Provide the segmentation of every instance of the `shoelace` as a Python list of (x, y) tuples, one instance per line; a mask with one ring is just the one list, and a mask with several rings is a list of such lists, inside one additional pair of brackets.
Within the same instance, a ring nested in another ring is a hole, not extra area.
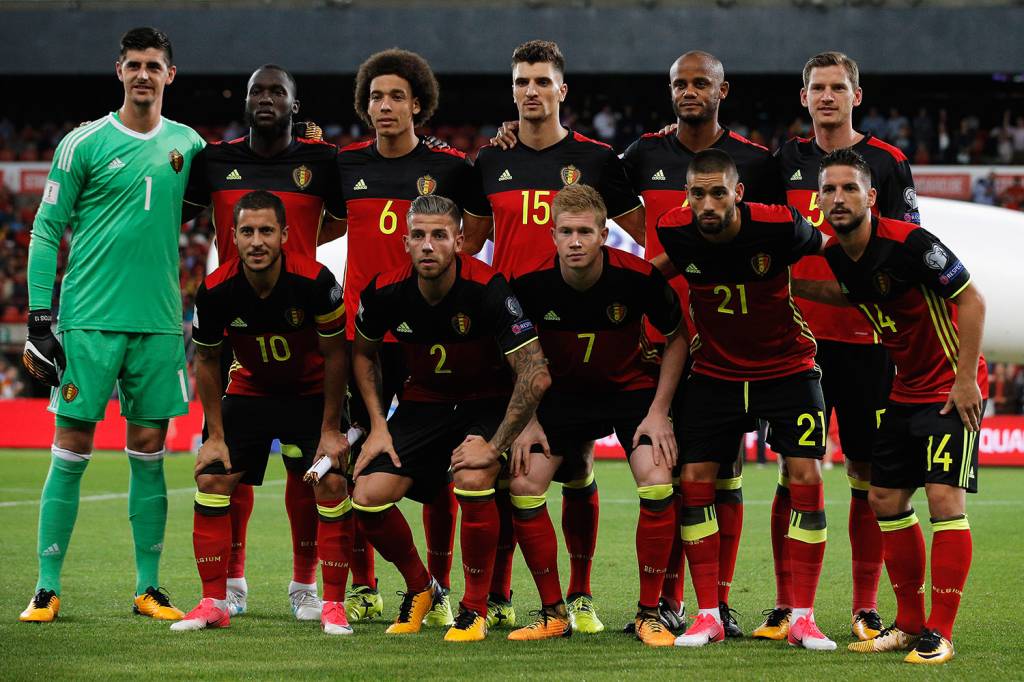
[(399, 608), (398, 622), (407, 622), (411, 617), (411, 613), (413, 606), (413, 602), (417, 593), (412, 593), (399, 591), (395, 593), (402, 598), (402, 602)]
[(169, 595), (164, 588), (158, 588), (148, 587), (144, 594), (156, 601), (159, 606), (166, 607), (170, 606), (170, 602)]
[(530, 616), (536, 617), (536, 620), (527, 627), (531, 629), (538, 629), (546, 625), (551, 616), (545, 609), (540, 609), (538, 610), (533, 610), (528, 612), (529, 617)]
[(296, 600), (295, 607), (297, 608), (305, 606), (316, 607), (318, 604), (319, 600), (317, 596), (314, 592), (303, 590), (299, 595), (298, 599)]
[(774, 608), (764, 610), (761, 615), (766, 616), (765, 625), (774, 627), (778, 626), (787, 615), (788, 609)]
[(724, 622), (730, 621), (735, 623), (738, 620), (734, 616), (743, 615), (739, 612), (725, 604), (721, 604), (720, 607), (720, 614), (723, 621)]
[(861, 611), (857, 614), (859, 619), (863, 621), (870, 629), (881, 630), (883, 626), (881, 619), (878, 613), (873, 611)]
[(468, 629), (475, 621), (478, 615), (475, 611), (465, 610), (460, 610), (460, 611), (454, 622), (454, 627), (458, 629)]
[(574, 600), (571, 603), (572, 608), (576, 611), (588, 612), (592, 612), (591, 603), (584, 597), (579, 597)]
[(930, 630), (925, 630), (915, 648), (918, 652), (929, 653), (938, 649), (941, 643), (941, 636), (938, 632)]
[(44, 608), (48, 606), (52, 598), (56, 596), (55, 591), (40, 589), (33, 598), (33, 604), (34, 608)]
[(641, 627), (645, 622), (648, 628), (653, 632), (658, 633), (665, 631), (665, 627), (658, 618), (651, 615), (642, 617), (641, 622)]

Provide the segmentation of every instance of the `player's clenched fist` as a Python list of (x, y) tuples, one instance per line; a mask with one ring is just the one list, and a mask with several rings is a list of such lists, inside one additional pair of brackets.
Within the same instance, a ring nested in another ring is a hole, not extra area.
[(345, 435), (340, 432), (341, 431), (336, 429), (332, 430), (322, 431), (314, 462), (324, 457), (330, 458), (332, 467), (343, 471), (347, 469), (348, 457), (350, 446), (349, 442)]
[(63, 348), (51, 330), (52, 316), (50, 310), (36, 310), (30, 312), (28, 318), (28, 335), (23, 354), (23, 363), (31, 375), (40, 382), (50, 386), (60, 386), (60, 377), (65, 367), (65, 356)]

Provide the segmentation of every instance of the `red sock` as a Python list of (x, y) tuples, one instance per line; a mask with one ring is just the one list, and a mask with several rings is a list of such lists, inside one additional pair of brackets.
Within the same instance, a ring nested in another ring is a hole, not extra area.
[(563, 488), (562, 529), (570, 560), (570, 575), (567, 595), (592, 594), (590, 582), (591, 570), (597, 539), (599, 516), (599, 498), (596, 481), (591, 481), (589, 485), (583, 488)]
[(877, 610), (877, 592), (883, 564), (882, 534), (874, 514), (869, 505), (865, 491), (854, 489), (851, 499), (848, 527), (852, 557), (853, 596), (852, 611), (856, 613), (862, 610), (868, 611)]
[(792, 502), (791, 520), (786, 539), (789, 553), (789, 563), (792, 580), (793, 608), (813, 608), (814, 601), (820, 576), (825, 548), (826, 520), (824, 508), (823, 487), (822, 483), (806, 485), (790, 483), (789, 489)]
[(710, 609), (718, 607), (718, 584), (720, 545), (720, 536), (714, 510), (715, 486), (713, 482), (683, 481), (682, 486), (684, 503), (681, 533), (686, 546), (685, 552), (699, 609)]
[(563, 594), (560, 585), (557, 560), (557, 539), (545, 504), (537, 509), (523, 510), (516, 509), (514, 515), (515, 534), (524, 558), (533, 576), (539, 592), (542, 604), (546, 606), (556, 604), (562, 601)]
[[(952, 631), (969, 571), (972, 558), (972, 537), (965, 517), (957, 520), (937, 523), (933, 521), (933, 533), (931, 557), (932, 606), (926, 625), (929, 629), (936, 630), (947, 639), (952, 640)], [(959, 522), (964, 527), (944, 528), (939, 524), (954, 524)]]
[(511, 590), (512, 568), (516, 544), (516, 539), (514, 530), (513, 509), (508, 488), (499, 488), (496, 492), (495, 499), (499, 519), (498, 542), (496, 550), (494, 566), (489, 593), (502, 601), (511, 601)]
[(361, 524), (354, 523), (353, 544), (351, 559), (351, 573), (353, 585), (366, 585), (376, 589), (375, 562), (374, 548), (363, 532)]
[(195, 559), (202, 584), (202, 598), (226, 599), (227, 571), (231, 542), (231, 520), (227, 513), (212, 514), (199, 511), (198, 506), (194, 514), (193, 542)]
[[(345, 591), (350, 565), (350, 557), (354, 519), (350, 510), (339, 517), (328, 517), (320, 514), (318, 521), (317, 547), (323, 580), (323, 601), (345, 601)], [(328, 508), (339, 508), (344, 499), (320, 500), (318, 506)]]
[(424, 505), (422, 510), (423, 524), (426, 540), (428, 570), (443, 588), (450, 589), (450, 580), (458, 505), (454, 491), (454, 484), (449, 484), (431, 503)]
[(357, 522), (362, 528), (365, 535), (384, 559), (394, 564), (405, 580), (407, 590), (414, 593), (423, 591), (430, 583), (431, 577), (419, 556), (415, 546), (410, 528), (399, 509), (392, 504), (386, 510), (378, 512), (357, 511)]
[(664, 578), (674, 535), (678, 535), (673, 498), (669, 497), (662, 500), (651, 500), (641, 499), (636, 535), (636, 547), (639, 575), (639, 604), (641, 608), (657, 608), (659, 597), (662, 592)]
[(231, 546), (230, 557), (228, 561), (228, 578), (243, 578), (245, 574), (246, 544), (247, 528), (254, 504), (254, 490), (252, 485), (239, 483), (232, 493), (230, 506), (231, 538)]
[(686, 563), (684, 548), (680, 532), (683, 504), (682, 492), (677, 488), (673, 497), (673, 506), (675, 517), (675, 526), (662, 591), (662, 597), (668, 600), (676, 608), (683, 603)]
[(791, 500), (788, 487), (779, 484), (771, 508), (771, 539), (777, 590), (776, 606), (784, 608), (791, 608), (793, 604), (792, 585), (786, 537), (789, 526), (791, 507)]
[[(717, 491), (715, 509), (718, 521), (720, 540), (718, 598), (720, 602), (728, 603), (731, 586), (735, 570), (743, 522), (743, 506), (740, 489), (724, 491)], [(729, 501), (721, 500), (723, 492), (734, 494), (739, 497), (738, 501), (731, 495)]]
[(919, 635), (924, 627), (925, 615), (925, 601), (923, 592), (926, 564), (926, 550), (923, 535), (915, 513), (911, 511), (894, 517), (878, 519), (883, 541), (884, 563), (896, 596), (897, 610), (894, 626), (912, 635)]
[(302, 480), (302, 474), (288, 470), (286, 475), (285, 504), (291, 529), (293, 550), (293, 581), (304, 584), (316, 583), (317, 553), (317, 535), (318, 519), (315, 495), (312, 487)]
[(485, 616), (487, 612), (487, 599), (494, 566), (494, 556), (497, 545), (499, 521), (493, 493), (485, 497), (458, 495), (458, 503), (462, 511), (460, 538), (465, 584), (465, 591), (461, 604), (466, 608)]

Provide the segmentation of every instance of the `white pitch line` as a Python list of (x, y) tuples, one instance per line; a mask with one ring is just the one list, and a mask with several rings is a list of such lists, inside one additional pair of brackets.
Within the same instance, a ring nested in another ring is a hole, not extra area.
[[(79, 502), (87, 502), (106, 501), (118, 499), (128, 499), (128, 492), (123, 493), (113, 493), (83, 496), (79, 498)], [(0, 508), (7, 508), (25, 506), (39, 506), (41, 500), (37, 499), (31, 500), (21, 500), (0, 502)], [(188, 493), (193, 493), (197, 490), (194, 485), (193, 487), (170, 489), (166, 493), (172, 495)], [(286, 479), (279, 479), (280, 480), (264, 481), (263, 487), (283, 484)]]

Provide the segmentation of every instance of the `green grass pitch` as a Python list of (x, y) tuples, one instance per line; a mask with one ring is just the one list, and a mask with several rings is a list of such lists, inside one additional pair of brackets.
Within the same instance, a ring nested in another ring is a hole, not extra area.
[[(53, 678), (134, 679), (282, 679), (301, 675), (309, 679), (651, 679), (712, 676), (722, 680), (745, 679), (1020, 679), (1024, 672), (1024, 616), (1015, 599), (1022, 594), (1024, 470), (988, 469), (981, 472), (982, 495), (970, 496), (969, 509), (974, 539), (974, 562), (955, 632), (957, 659), (945, 666), (925, 670), (902, 663), (899, 655), (864, 656), (848, 653), (850, 577), (846, 526), (849, 491), (841, 468), (826, 472), (826, 499), (831, 530), (816, 611), (820, 627), (841, 645), (834, 654), (796, 650), (781, 642), (731, 641), (698, 650), (650, 649), (618, 631), (632, 617), (637, 596), (634, 534), (637, 506), (634, 486), (624, 462), (599, 462), (596, 473), (602, 502), (600, 536), (593, 576), (596, 604), (608, 630), (600, 635), (537, 643), (512, 643), (500, 629), (478, 644), (445, 644), (442, 630), (425, 628), (418, 636), (385, 637), (385, 622), (357, 625), (355, 637), (333, 638), (322, 635), (316, 623), (298, 623), (292, 619), (286, 593), (290, 572), (290, 538), (283, 506), (283, 467), (272, 461), (250, 525), (248, 550), (249, 612), (223, 631), (171, 633), (164, 624), (130, 614), (133, 566), (127, 511), (127, 465), (119, 453), (97, 453), (85, 476), (77, 527), (65, 566), (61, 617), (52, 625), (21, 624), (16, 619), (32, 593), (36, 574), (35, 545), (39, 490), (47, 472), (49, 454), (41, 451), (0, 451), (0, 549), (4, 573), (0, 591), (0, 679)], [(760, 622), (760, 611), (772, 604), (774, 588), (767, 520), (775, 478), (773, 467), (750, 466), (744, 474), (745, 528), (731, 600), (747, 633)], [(198, 600), (200, 585), (191, 555), (192, 457), (175, 455), (166, 461), (170, 510), (161, 579), (178, 607), (188, 611)], [(517, 554), (514, 585), (516, 611), (521, 622), (538, 603), (530, 575)], [(394, 568), (377, 558), (386, 616), (394, 618), (402, 585)], [(895, 604), (885, 575), (879, 594), (882, 618), (892, 619)], [(403, 504), (404, 509), (423, 551), (419, 505)], [(558, 526), (559, 494), (555, 485), (549, 495), (549, 508)], [(453, 583), (457, 595), (463, 584), (457, 555)], [(928, 517), (919, 493), (919, 516)], [(561, 566), (567, 571), (564, 547)]]

